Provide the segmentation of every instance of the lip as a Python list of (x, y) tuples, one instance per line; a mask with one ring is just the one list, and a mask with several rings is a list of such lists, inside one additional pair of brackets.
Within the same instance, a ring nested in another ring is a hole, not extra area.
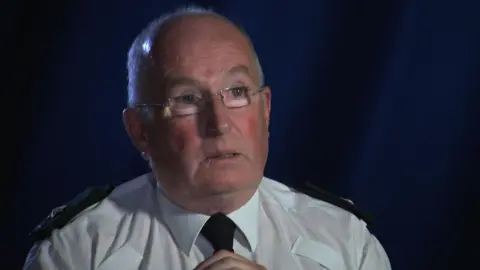
[(224, 155), (228, 155), (231, 154), (235, 157), (236, 156), (240, 156), (241, 154), (241, 153), (235, 150), (231, 149), (226, 149), (222, 150), (219, 150), (212, 152), (207, 153), (206, 155), (206, 159), (213, 159), (218, 158)]

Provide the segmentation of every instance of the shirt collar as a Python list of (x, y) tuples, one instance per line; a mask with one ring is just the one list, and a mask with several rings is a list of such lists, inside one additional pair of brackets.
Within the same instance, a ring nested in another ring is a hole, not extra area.
[[(181, 250), (186, 254), (190, 254), (191, 249), (201, 229), (208, 219), (209, 216), (193, 212), (180, 207), (170, 201), (166, 198), (160, 185), (157, 185), (157, 194), (159, 194), (159, 201), (162, 218), (168, 227), (175, 241)], [(243, 233), (249, 244), (252, 252), (255, 250), (258, 242), (258, 224), (259, 202), (258, 189), (245, 205), (233, 212), (227, 215), (237, 226), (242, 233)]]

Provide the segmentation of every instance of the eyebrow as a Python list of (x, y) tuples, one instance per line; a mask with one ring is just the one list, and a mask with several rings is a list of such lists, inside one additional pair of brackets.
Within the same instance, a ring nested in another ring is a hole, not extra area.
[[(174, 87), (182, 85), (199, 85), (200, 83), (199, 81), (193, 78), (184, 76), (176, 77), (165, 76), (166, 81), (166, 85), (168, 89), (174, 88)], [(249, 76), (247, 77), (251, 78), (251, 73), (250, 75), (249, 68), (245, 65), (238, 65), (229, 69), (226, 73), (229, 75), (243, 74)]]
[(247, 66), (243, 65), (239, 65), (232, 67), (228, 72), (230, 75), (234, 75), (238, 73), (242, 73), (247, 75), (250, 76), (249, 68)]
[(183, 76), (181, 77), (167, 77), (166, 80), (166, 84), (167, 88), (173, 88), (180, 85), (198, 85), (199, 83), (198, 81), (192, 78)]

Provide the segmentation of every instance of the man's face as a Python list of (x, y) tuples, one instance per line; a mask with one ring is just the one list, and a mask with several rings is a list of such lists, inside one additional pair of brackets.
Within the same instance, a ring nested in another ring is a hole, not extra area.
[(161, 109), (157, 109), (152, 120), (145, 125), (145, 136), (148, 143), (147, 152), (150, 156), (154, 167), (161, 176), (159, 180), (167, 191), (194, 197), (228, 193), (248, 189), (255, 189), (262, 178), (268, 151), (268, 127), (270, 107), (270, 89), (266, 88), (262, 93), (254, 95), (249, 106), (238, 108), (227, 108), (219, 96), (211, 96), (223, 89), (233, 87), (247, 87), (254, 92), (260, 88), (257, 68), (248, 41), (233, 26), (215, 18), (188, 18), (176, 23), (164, 37), (162, 44), (155, 50), (154, 55), (162, 64), (156, 71), (161, 79), (157, 89), (153, 88), (159, 94), (153, 94), (150, 103), (163, 103), (169, 98), (192, 93), (203, 92), (212, 97), (201, 112), (192, 115), (165, 117)]

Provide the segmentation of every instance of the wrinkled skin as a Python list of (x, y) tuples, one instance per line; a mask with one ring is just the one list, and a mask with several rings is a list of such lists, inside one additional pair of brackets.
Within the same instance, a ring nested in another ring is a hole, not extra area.
[[(239, 208), (253, 195), (263, 175), (268, 153), (268, 130), (270, 110), (270, 89), (266, 88), (261, 94), (253, 96), (251, 104), (247, 107), (232, 109), (226, 108), (218, 96), (214, 97), (205, 109), (199, 114), (179, 117), (164, 117), (161, 109), (155, 109), (151, 119), (143, 118), (140, 109), (131, 108), (124, 110), (124, 120), (127, 131), (137, 149), (150, 158), (153, 171), (169, 199), (176, 204), (193, 211), (208, 214), (219, 212), (229, 213)], [(252, 47), (247, 38), (232, 24), (218, 17), (204, 15), (183, 17), (175, 20), (160, 34), (154, 45), (151, 53), (156, 65), (144, 90), (149, 94), (137, 95), (139, 103), (162, 103), (171, 95), (193, 87), (215, 93), (224, 88), (235, 86), (247, 86), (253, 89), (259, 89), (259, 77)], [(208, 158), (223, 150), (233, 151), (239, 154), (234, 158), (225, 161)]]

